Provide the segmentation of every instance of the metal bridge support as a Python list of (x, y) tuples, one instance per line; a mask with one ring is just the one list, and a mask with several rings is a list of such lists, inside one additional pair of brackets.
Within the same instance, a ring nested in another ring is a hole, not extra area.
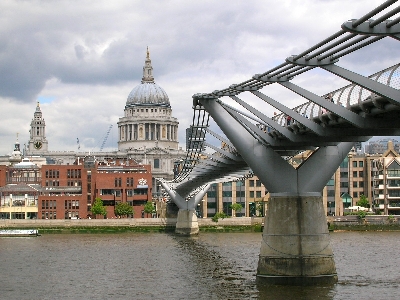
[(172, 190), (164, 181), (160, 181), (162, 186), (167, 192), (171, 198), (173, 202), (177, 205), (179, 209), (178, 213), (176, 226), (175, 233), (183, 235), (195, 235), (199, 233), (199, 229), (198, 222), (196, 214), (196, 207), (198, 203), (202, 200), (210, 185), (206, 186), (202, 189), (195, 195), (191, 197), (186, 199), (179, 194), (176, 190)]
[(264, 145), (253, 137), (244, 127), (238, 125), (233, 117), (214, 99), (201, 99), (199, 100), (260, 180), (266, 187), (271, 195), (266, 216), (257, 272), (259, 280), (272, 284), (301, 285), (310, 285), (322, 283), (333, 283), (337, 281), (337, 276), (322, 200), (322, 190), (352, 147), (353, 142), (343, 142), (335, 146), (327, 146), (318, 148), (307, 160), (296, 169), (290, 165), (278, 154), (271, 147)]

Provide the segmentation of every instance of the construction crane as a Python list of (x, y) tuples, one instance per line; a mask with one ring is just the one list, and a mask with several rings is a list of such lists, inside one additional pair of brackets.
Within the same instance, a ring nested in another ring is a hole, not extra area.
[(107, 132), (103, 140), (102, 144), (100, 148), (100, 152), (102, 151), (108, 138), (110, 132), (113, 126), (112, 123), (109, 127)]

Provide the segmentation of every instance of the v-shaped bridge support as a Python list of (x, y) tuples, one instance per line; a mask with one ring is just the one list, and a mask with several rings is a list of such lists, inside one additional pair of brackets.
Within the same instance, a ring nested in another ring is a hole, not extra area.
[(220, 105), (216, 99), (201, 99), (200, 102), (205, 108), (256, 175), (269, 191), (271, 196), (268, 205), (257, 273), (261, 277), (274, 284), (302, 284), (329, 283), (338, 281), (333, 257), (322, 199), (322, 190), (335, 171), (353, 146), (353, 142), (342, 142), (335, 146), (326, 146), (318, 148), (307, 160), (296, 169), (292, 166), (271, 148), (254, 138), (244, 127), (240, 125), (232, 115)]
[(183, 198), (177, 191), (172, 189), (166, 182), (160, 181), (161, 184), (173, 201), (179, 208), (175, 232), (179, 234), (186, 235), (191, 235), (198, 234), (199, 230), (198, 222), (196, 214), (196, 207), (201, 201), (208, 190), (210, 186), (209, 184), (200, 189), (196, 194), (190, 197)]

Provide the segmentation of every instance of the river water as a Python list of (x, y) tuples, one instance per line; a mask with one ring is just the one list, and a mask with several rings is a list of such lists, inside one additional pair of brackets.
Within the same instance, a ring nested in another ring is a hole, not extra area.
[(256, 271), (261, 241), (261, 233), (201, 233), (198, 237), (190, 238), (161, 233), (93, 234), (52, 234), (27, 238), (0, 238), (0, 299), (173, 299), (370, 299), (400, 299), (400, 232), (336, 232), (331, 234), (331, 242), (334, 253), (339, 280), (337, 284), (327, 287), (307, 287), (265, 286), (256, 281)]

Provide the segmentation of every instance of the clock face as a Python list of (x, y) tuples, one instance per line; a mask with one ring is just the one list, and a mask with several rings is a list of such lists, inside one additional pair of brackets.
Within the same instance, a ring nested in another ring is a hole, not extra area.
[(34, 143), (34, 147), (37, 149), (41, 149), (42, 147), (42, 142), (41, 141), (37, 141)]

